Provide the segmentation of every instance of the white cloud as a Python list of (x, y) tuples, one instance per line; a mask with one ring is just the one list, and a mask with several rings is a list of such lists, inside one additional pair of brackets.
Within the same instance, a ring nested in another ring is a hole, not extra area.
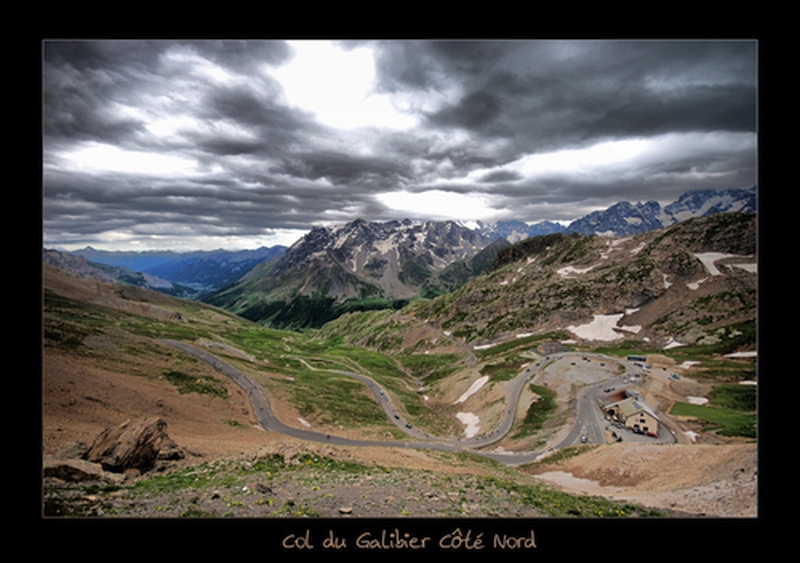
[(74, 170), (84, 172), (107, 172), (130, 173), (157, 176), (183, 174), (195, 171), (195, 161), (172, 155), (127, 150), (104, 144), (93, 143), (60, 155)]
[[(637, 138), (602, 142), (586, 148), (561, 150), (553, 152), (526, 156), (504, 167), (505, 170), (515, 170), (527, 178), (534, 179), (539, 177), (567, 175), (574, 177), (588, 176), (607, 177), (612, 174), (618, 178), (670, 163), (695, 158), (701, 161), (719, 159), (719, 155), (735, 152), (744, 153), (756, 151), (755, 136), (750, 133), (673, 133), (647, 138)], [(693, 168), (689, 174), (696, 179), (707, 178), (731, 173), (727, 170), (721, 171), (710, 168), (701, 170)]]
[(527, 177), (534, 178), (541, 175), (576, 173), (591, 173), (611, 167), (619, 167), (641, 156), (653, 148), (653, 140), (630, 139), (626, 140), (602, 142), (587, 148), (562, 150), (543, 154), (536, 154), (524, 157), (508, 167), (518, 171)]
[[(240, 250), (253, 249), (261, 246), (270, 247), (278, 245), (291, 246), (306, 234), (308, 230), (296, 230), (290, 229), (278, 230), (259, 236), (198, 235), (191, 232), (182, 232), (174, 227), (167, 233), (163, 232), (159, 234), (123, 230), (109, 231), (95, 237), (90, 243), (94, 248), (120, 251), (171, 250), (179, 252), (201, 250), (215, 250), (221, 248), (229, 250)], [(62, 250), (73, 251), (81, 249), (89, 244), (85, 239), (81, 238), (72, 242), (65, 240), (52, 244), (46, 242), (45, 247), (57, 247)]]
[(398, 214), (407, 214), (410, 218), (419, 217), (425, 217), (431, 220), (458, 220), (462, 221), (479, 220), (490, 220), (498, 215), (498, 211), (491, 205), (495, 198), (491, 194), (479, 193), (469, 193), (463, 194), (438, 190), (429, 190), (421, 193), (411, 193), (404, 191), (399, 191), (376, 194), (375, 198), (382, 204), (388, 207)]
[(282, 84), (289, 103), (315, 114), (322, 123), (338, 128), (347, 129), (369, 126), (386, 127), (394, 129), (406, 129), (417, 124), (416, 119), (397, 110), (388, 96), (375, 93), (373, 89), (375, 70), (373, 52), (367, 47), (360, 47), (345, 51), (329, 41), (291, 41), (290, 45), (296, 52), (295, 58), (288, 64), (271, 72)]

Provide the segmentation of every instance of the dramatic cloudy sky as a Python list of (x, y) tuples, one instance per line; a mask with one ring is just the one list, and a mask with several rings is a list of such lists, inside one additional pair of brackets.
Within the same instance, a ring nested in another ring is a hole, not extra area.
[(181, 41), (44, 41), (43, 46), (43, 237), (45, 246), (72, 249), (88, 245), (110, 249), (232, 249), (293, 243), (312, 226), (366, 219), (569, 221), (622, 200), (670, 202), (689, 189), (749, 188), (757, 183), (757, 43), (750, 41), (413, 41)]

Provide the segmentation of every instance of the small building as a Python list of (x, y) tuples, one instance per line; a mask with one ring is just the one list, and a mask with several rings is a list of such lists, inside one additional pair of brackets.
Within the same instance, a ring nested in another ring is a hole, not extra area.
[(659, 420), (657, 416), (653, 411), (637, 394), (626, 391), (624, 399), (609, 403), (602, 407), (608, 419), (616, 421), (622, 424), (628, 429), (634, 432), (656, 437), (658, 436)]

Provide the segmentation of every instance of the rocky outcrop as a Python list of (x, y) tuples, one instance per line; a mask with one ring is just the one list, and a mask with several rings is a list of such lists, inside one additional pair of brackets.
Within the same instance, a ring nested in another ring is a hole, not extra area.
[(182, 459), (184, 453), (169, 437), (166, 432), (167, 423), (163, 419), (156, 417), (129, 420), (116, 427), (108, 427), (97, 437), (85, 455), (88, 461), (101, 464), (106, 471), (121, 472), (132, 469), (144, 472), (153, 468), (159, 460)]
[(56, 456), (46, 456), (43, 462), (43, 476), (66, 481), (98, 481), (114, 482), (119, 481), (124, 473), (142, 473), (153, 470), (170, 461), (183, 459), (187, 454), (166, 434), (167, 423), (162, 419), (155, 416), (126, 421), (118, 426), (108, 427), (96, 437), (92, 444), (88, 445), (81, 441), (74, 441), (64, 444)]
[(52, 457), (46, 456), (43, 461), (43, 473), (44, 477), (54, 478), (68, 482), (91, 481), (109, 481), (113, 480), (113, 476), (104, 471), (102, 466), (98, 463), (94, 463), (81, 459)]

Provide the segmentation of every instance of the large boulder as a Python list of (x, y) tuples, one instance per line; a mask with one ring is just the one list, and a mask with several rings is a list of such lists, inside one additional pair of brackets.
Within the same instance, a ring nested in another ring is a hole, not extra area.
[(84, 442), (80, 440), (73, 440), (63, 445), (55, 457), (59, 459), (84, 459), (89, 448), (89, 446)]
[(167, 423), (157, 416), (133, 420), (129, 420), (118, 426), (106, 428), (94, 441), (85, 454), (85, 460), (101, 464), (106, 471), (121, 472), (134, 469), (144, 473), (153, 468), (157, 461), (168, 459), (179, 459), (184, 457), (182, 450), (170, 439), (166, 432)]
[(100, 481), (107, 480), (108, 475), (103, 470), (102, 466), (96, 463), (92, 463), (81, 459), (68, 459), (45, 456), (43, 462), (43, 473), (44, 477), (56, 478), (67, 482), (90, 481)]

